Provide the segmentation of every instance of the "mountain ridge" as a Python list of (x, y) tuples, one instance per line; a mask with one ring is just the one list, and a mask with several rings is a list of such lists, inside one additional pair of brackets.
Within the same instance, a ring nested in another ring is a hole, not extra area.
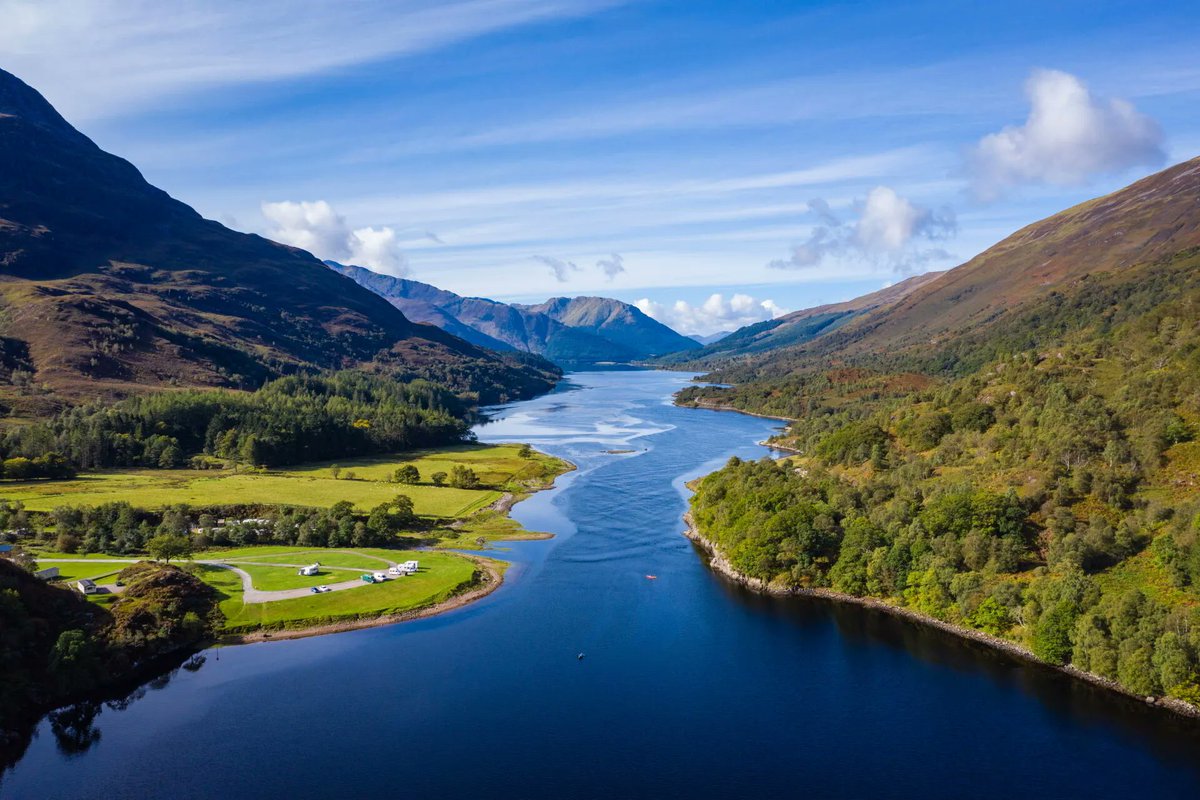
[(505, 382), (549, 388), (537, 365), (511, 362), (429, 325), (418, 325), (378, 297), (330, 271), (307, 252), (225, 228), (148, 183), (132, 163), (102, 150), (72, 126), (32, 87), (0, 69), (0, 399), (13, 413), (37, 415), (65, 404), (178, 385), (252, 387), (273, 376), (298, 370), (370, 365), (439, 374), (488, 393)]
[[(575, 298), (587, 302), (580, 304), (566, 298), (555, 298), (538, 306), (505, 303), (481, 297), (466, 297), (422, 282), (380, 274), (363, 267), (327, 261), (329, 267), (375, 292), (413, 319), (442, 327), (476, 343), (495, 342), (501, 347), (538, 354), (562, 365), (581, 366), (636, 362), (652, 354), (645, 343), (647, 339), (659, 345), (679, 344), (683, 347), (699, 347), (696, 343), (644, 315), (632, 305), (607, 298)], [(584, 304), (591, 310), (585, 314), (578, 313)]]

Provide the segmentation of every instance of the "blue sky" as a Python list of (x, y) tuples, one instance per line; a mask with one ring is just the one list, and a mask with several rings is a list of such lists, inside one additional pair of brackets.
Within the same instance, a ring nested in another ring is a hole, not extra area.
[(620, 2), (616, 0), (445, 0), (441, 2), (195, 3), (0, 0), (0, 65), (33, 84), (100, 145), (133, 161), (155, 183), (214, 219), (307, 247), (319, 256), (358, 262), (464, 293), (529, 302), (555, 295), (602, 294), (633, 302), (688, 333), (703, 333), (871, 291), (916, 272), (954, 266), (1031, 221), (1199, 153), (1200, 27), (1193, 3), (980, 3)]

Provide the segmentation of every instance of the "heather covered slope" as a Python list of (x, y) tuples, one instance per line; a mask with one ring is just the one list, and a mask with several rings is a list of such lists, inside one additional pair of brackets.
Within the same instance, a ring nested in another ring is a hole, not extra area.
[(380, 298), (331, 271), (306, 252), (227, 229), (147, 183), (131, 164), (102, 150), (68, 124), (35, 90), (0, 70), (0, 397), (17, 414), (40, 414), (55, 405), (174, 385), (255, 386), (267, 377), (300, 369), (331, 368), (375, 363), (418, 373), (464, 378), (476, 367), (489, 374), (488, 387), (498, 382), (546, 388), (550, 385), (538, 368), (508, 362), (430, 326), (416, 325)]
[(794, 374), (829, 360), (866, 362), (902, 358), (934, 371), (965, 356), (968, 343), (1011, 334), (1020, 316), (1053, 293), (1069, 295), (1084, 282), (1106, 274), (1106, 280), (1137, 280), (1136, 269), (1200, 245), (1200, 161), (1199, 157), (1176, 165), (1109, 195), (1091, 200), (1025, 227), (964, 264), (912, 289), (896, 302), (884, 304), (799, 342), (737, 363), (725, 378), (738, 381)]

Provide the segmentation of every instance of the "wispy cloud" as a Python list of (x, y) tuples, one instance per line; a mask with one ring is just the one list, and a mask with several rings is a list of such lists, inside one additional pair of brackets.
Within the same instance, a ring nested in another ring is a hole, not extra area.
[(950, 254), (940, 248), (923, 249), (913, 245), (920, 239), (936, 241), (953, 237), (957, 232), (957, 221), (952, 209), (946, 208), (936, 211), (919, 206), (889, 187), (879, 186), (871, 190), (859, 207), (857, 219), (848, 223), (835, 215), (826, 201), (818, 198), (809, 202), (809, 209), (821, 223), (813, 229), (807, 240), (794, 246), (788, 258), (770, 262), (769, 266), (776, 269), (803, 269), (818, 266), (830, 257), (848, 257), (884, 261), (897, 271), (910, 271), (931, 261), (951, 258)]
[(549, 256), (540, 255), (536, 255), (531, 257), (548, 267), (557, 281), (562, 282), (568, 282), (572, 273), (580, 272), (581, 268), (578, 265), (571, 261)]
[(615, 279), (618, 275), (625, 272), (624, 259), (620, 254), (614, 253), (609, 256), (601, 259), (596, 262), (596, 266), (602, 271), (610, 282)]
[(294, 78), (431, 50), (507, 28), (584, 15), (619, 4), (621, 0), (364, 0), (351, 3), (298, 5), (287, 0), (216, 0), (168, 6), (154, 0), (0, 0), (0, 55), (6, 68), (43, 89), (61, 109), (74, 118), (104, 116), (194, 89)]

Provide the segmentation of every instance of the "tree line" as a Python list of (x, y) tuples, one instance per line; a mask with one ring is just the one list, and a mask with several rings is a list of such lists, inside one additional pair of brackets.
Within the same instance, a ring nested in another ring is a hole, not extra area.
[(438, 385), (420, 379), (404, 382), (356, 370), (319, 375), (291, 376), (269, 382), (257, 391), (193, 390), (162, 392), (133, 397), (116, 403), (69, 409), (51, 420), (9, 430), (0, 441), (4, 477), (16, 479), (67, 477), (71, 470), (110, 467), (176, 468), (227, 463), (274, 466), (383, 453), (459, 442), (469, 437), (470, 408), (464, 400)]

